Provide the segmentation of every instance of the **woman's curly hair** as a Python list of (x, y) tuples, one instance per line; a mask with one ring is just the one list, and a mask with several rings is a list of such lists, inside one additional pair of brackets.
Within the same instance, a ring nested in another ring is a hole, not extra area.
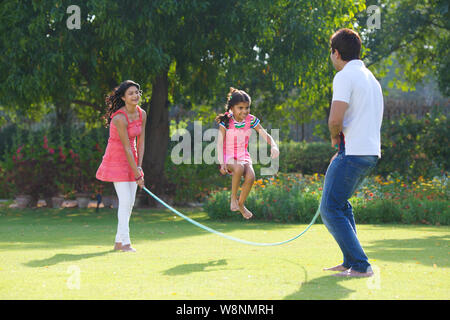
[(115, 113), (118, 110), (126, 104), (122, 99), (124, 95), (128, 88), (133, 86), (137, 88), (141, 92), (139, 84), (131, 80), (127, 80), (123, 82), (110, 93), (106, 97), (105, 102), (107, 106), (107, 110), (105, 115), (103, 117), (106, 127), (110, 126), (111, 119), (111, 115)]
[(217, 123), (224, 122), (226, 127), (228, 128), (229, 120), (231, 116), (229, 112), (232, 107), (237, 104), (243, 102), (247, 102), (250, 107), (251, 103), (251, 98), (245, 91), (230, 87), (230, 90), (227, 96), (227, 102), (225, 106), (225, 108), (226, 112), (223, 114), (219, 114), (215, 119)]

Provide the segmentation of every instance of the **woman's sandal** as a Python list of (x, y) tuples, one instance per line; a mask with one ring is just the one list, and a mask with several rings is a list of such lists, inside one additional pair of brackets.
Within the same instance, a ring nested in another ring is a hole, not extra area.
[(123, 245), (121, 249), (121, 251), (126, 252), (136, 252), (136, 249), (132, 248), (131, 245), (132, 244), (126, 244), (128, 245)]

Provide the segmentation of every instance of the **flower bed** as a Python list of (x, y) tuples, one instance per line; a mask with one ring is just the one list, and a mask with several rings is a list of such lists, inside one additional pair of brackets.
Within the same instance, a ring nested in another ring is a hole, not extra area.
[[(427, 180), (422, 177), (411, 183), (407, 183), (399, 176), (392, 175), (385, 178), (378, 176), (367, 177), (350, 201), (353, 207), (355, 218), (359, 223), (396, 223), (446, 225), (450, 225), (450, 206), (447, 176)], [(254, 214), (254, 219), (282, 222), (292, 222), (309, 223), (319, 205), (324, 176), (319, 174), (304, 176), (300, 174), (279, 174), (274, 177), (260, 179), (256, 181), (247, 201), (246, 205)], [(229, 211), (231, 191), (227, 189), (212, 193), (206, 202), (204, 208), (210, 217), (214, 219), (242, 219), (239, 213)]]
[(60, 195), (68, 199), (74, 199), (77, 193), (87, 194), (92, 198), (98, 193), (102, 193), (107, 186), (95, 179), (95, 173), (100, 162), (104, 150), (100, 146), (101, 137), (95, 132), (82, 131), (67, 136), (62, 132), (51, 132), (47, 130), (41, 130), (36, 132), (18, 132), (8, 152), (4, 156), (4, 160), (0, 164), (0, 180), (6, 188), (0, 189), (3, 196), (14, 197), (18, 195), (27, 195), (32, 196), (34, 205), (40, 199), (44, 199), (48, 202), (54, 196)]

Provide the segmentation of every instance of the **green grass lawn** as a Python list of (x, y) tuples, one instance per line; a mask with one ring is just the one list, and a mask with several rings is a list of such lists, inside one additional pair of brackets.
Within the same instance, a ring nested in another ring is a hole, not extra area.
[[(164, 210), (136, 210), (130, 221), (132, 243), (138, 253), (112, 252), (117, 222), (115, 209), (101, 209), (99, 213), (92, 209), (29, 209), (25, 210), (0, 208), (0, 299), (277, 299), (450, 299), (449, 252), (450, 228), (442, 226), (406, 225), (358, 225), (359, 238), (377, 274), (373, 278), (347, 279), (333, 277), (321, 268), (333, 266), (341, 262), (341, 253), (335, 242), (322, 224), (316, 224), (300, 238), (286, 245), (273, 247), (257, 247), (240, 244), (209, 233)], [(305, 225), (265, 223), (252, 221), (220, 222), (209, 220), (202, 210), (180, 209), (186, 215), (219, 231), (244, 239), (263, 242), (278, 242), (292, 237), (304, 229)]]

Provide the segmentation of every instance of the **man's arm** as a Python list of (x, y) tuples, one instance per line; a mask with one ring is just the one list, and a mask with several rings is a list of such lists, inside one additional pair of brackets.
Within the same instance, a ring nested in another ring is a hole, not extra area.
[(331, 107), (330, 113), (328, 121), (328, 125), (331, 137), (331, 141), (333, 148), (337, 144), (339, 145), (340, 140), (339, 135), (343, 128), (343, 123), (344, 115), (348, 107), (348, 103), (341, 101), (336, 100), (332, 102)]

